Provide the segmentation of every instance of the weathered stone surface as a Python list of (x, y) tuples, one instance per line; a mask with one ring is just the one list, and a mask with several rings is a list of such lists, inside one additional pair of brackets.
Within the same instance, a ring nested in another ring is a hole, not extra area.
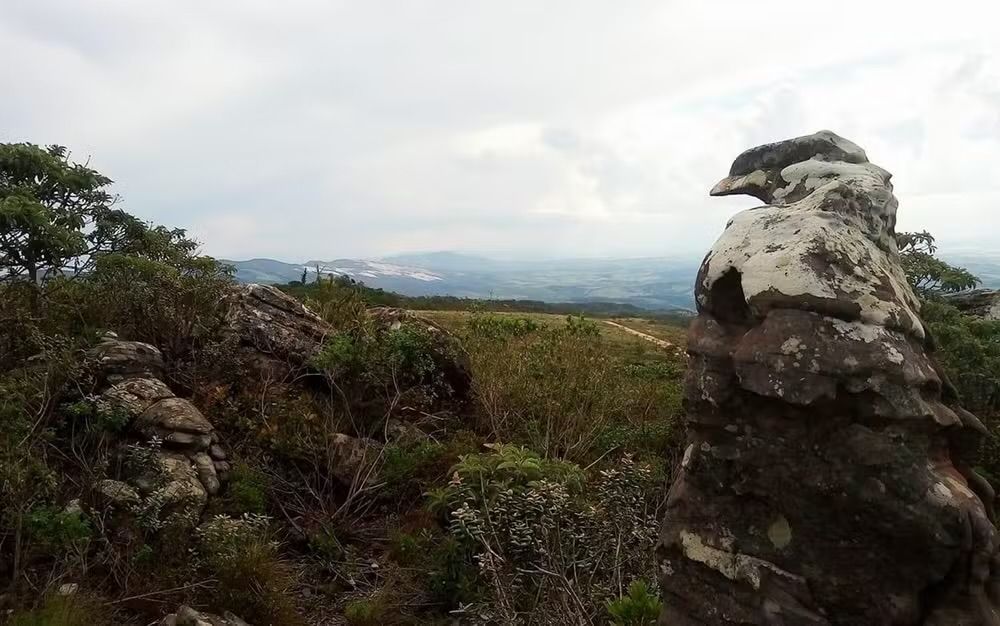
[(947, 296), (948, 302), (967, 314), (977, 316), (987, 320), (995, 321), (1000, 320), (1000, 290), (979, 289)]
[(130, 416), (136, 417), (158, 401), (175, 396), (168, 386), (159, 379), (142, 377), (138, 378), (129, 378), (111, 386), (101, 394), (101, 398), (108, 403), (111, 407), (125, 410)]
[(325, 321), (292, 297), (271, 286), (255, 284), (243, 285), (232, 297), (228, 315), (230, 328), (242, 344), (250, 349), (262, 368), (280, 371), (282, 367), (301, 366), (307, 363), (331, 332), (331, 328)]
[(215, 614), (200, 612), (186, 605), (182, 605), (176, 613), (165, 616), (159, 623), (159, 626), (252, 626), (230, 612), (226, 612), (222, 617)]
[(378, 460), (380, 448), (378, 443), (369, 439), (353, 437), (345, 434), (338, 433), (330, 435), (329, 442), (333, 461), (331, 471), (334, 477), (344, 484), (363, 484), (371, 480), (372, 466)]
[(98, 482), (94, 485), (94, 490), (100, 501), (106, 504), (122, 508), (124, 508), (138, 504), (140, 501), (140, 497), (137, 491), (131, 486), (121, 481), (110, 479), (106, 479)]
[(136, 427), (143, 432), (153, 433), (165, 431), (186, 433), (194, 435), (210, 435), (213, 427), (195, 406), (185, 399), (173, 397), (161, 400), (152, 405), (141, 414), (136, 423)]
[(195, 468), (190, 460), (182, 454), (167, 452), (159, 452), (158, 456), (165, 481), (163, 486), (151, 496), (163, 499), (166, 504), (165, 509), (175, 516), (188, 516), (192, 522), (196, 523), (207, 502), (208, 493), (201, 481)]
[(100, 370), (109, 382), (113, 383), (127, 378), (138, 377), (158, 378), (162, 377), (164, 366), (162, 354), (156, 347), (146, 343), (131, 341), (124, 341), (105, 335), (101, 342), (90, 351), (89, 355), (98, 360)]
[(768, 204), (736, 215), (703, 262), (695, 287), (698, 312), (689, 333), (690, 368), (685, 385), (688, 437), (684, 458), (670, 492), (659, 549), (664, 608), (660, 624), (1000, 624), (1000, 561), (991, 487), (968, 467), (984, 428), (976, 417), (956, 406), (949, 383), (933, 361), (915, 298), (899, 266), (893, 231), (896, 207), (888, 172), (867, 162), (863, 149), (829, 132), (751, 149), (736, 160), (729, 176), (713, 189), (713, 195), (747, 193)]
[(213, 460), (207, 453), (201, 452), (188, 455), (194, 466), (200, 481), (209, 495), (216, 495), (220, 488), (220, 483)]
[(177, 397), (160, 378), (163, 368), (162, 356), (156, 348), (147, 344), (119, 340), (113, 333), (108, 333), (91, 353), (97, 360), (99, 377), (106, 385), (98, 400), (114, 409), (122, 409), (136, 417), (131, 425), (130, 436), (161, 441), (164, 449), (149, 450), (150, 458), (139, 468), (131, 468), (124, 481), (104, 480), (93, 485), (97, 501), (120, 508), (138, 507), (148, 511), (156, 511), (161, 521), (194, 525), (205, 507), (209, 496), (217, 494), (225, 475), (220, 476), (213, 459), (207, 452), (211, 445), (214, 456), (224, 459), (226, 455), (210, 422), (190, 401)]

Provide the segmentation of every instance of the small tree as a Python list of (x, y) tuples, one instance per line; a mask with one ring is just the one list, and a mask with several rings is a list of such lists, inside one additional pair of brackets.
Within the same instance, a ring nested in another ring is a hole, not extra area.
[(958, 292), (973, 288), (979, 284), (979, 279), (964, 268), (950, 265), (935, 256), (937, 248), (934, 237), (927, 231), (897, 234), (897, 242), (903, 268), (911, 285), (918, 294), (925, 297), (934, 294)]
[[(71, 162), (67, 150), (60, 146), (41, 147), (25, 143), (0, 144), (0, 282), (21, 278), (37, 283), (52, 275), (76, 275), (90, 270), (97, 257), (110, 251), (137, 252), (152, 243), (150, 229), (139, 219), (113, 207), (118, 199), (107, 190), (112, 180), (85, 165)], [(162, 230), (153, 237), (161, 242), (171, 232)]]

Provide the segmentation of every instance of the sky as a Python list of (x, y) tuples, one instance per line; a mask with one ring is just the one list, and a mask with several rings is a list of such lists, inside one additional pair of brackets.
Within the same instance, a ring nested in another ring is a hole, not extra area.
[(865, 147), (870, 160), (893, 172), (902, 230), (929, 229), (945, 252), (994, 251), (1000, 240), (1000, 76), (1000, 4), (993, 0), (803, 2), (799, 0), (281, 0), (0, 0), (0, 140), (66, 145), (75, 157), (113, 178), (125, 209), (153, 222), (189, 229), (208, 254), (231, 259), (267, 257), (289, 261), (381, 256), (404, 252), (450, 250), (509, 258), (688, 256), (705, 252), (733, 213), (757, 203), (750, 197), (708, 198), (708, 193), (742, 149), (827, 128)]

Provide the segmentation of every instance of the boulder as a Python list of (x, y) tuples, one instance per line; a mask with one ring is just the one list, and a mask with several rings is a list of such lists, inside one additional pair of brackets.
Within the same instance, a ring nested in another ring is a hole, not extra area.
[(101, 399), (112, 408), (124, 410), (133, 418), (141, 414), (154, 404), (162, 400), (174, 397), (174, 394), (165, 383), (156, 378), (138, 377), (140, 378), (128, 378), (112, 385), (101, 394)]
[(133, 487), (126, 483), (121, 481), (110, 479), (106, 479), (97, 482), (93, 487), (99, 501), (104, 504), (119, 508), (127, 508), (139, 504), (140, 500), (139, 494)]
[(363, 484), (372, 480), (373, 466), (378, 460), (381, 447), (378, 443), (370, 439), (353, 437), (342, 433), (330, 434), (329, 443), (332, 461), (331, 474), (344, 485)]
[(862, 148), (828, 131), (752, 149), (737, 157), (728, 176), (712, 190), (712, 195), (750, 194), (767, 204), (735, 215), (703, 261), (695, 285), (698, 313), (689, 330), (690, 365), (685, 385), (687, 445), (668, 498), (658, 551), (664, 607), (660, 623), (678, 626), (698, 624), (997, 624), (1000, 607), (1000, 562), (990, 486), (971, 470), (972, 454), (985, 431), (978, 419), (957, 405), (946, 378), (937, 366), (919, 314), (919, 303), (900, 268), (894, 230), (897, 206), (888, 172), (869, 162)]
[(158, 458), (164, 484), (149, 497), (163, 500), (163, 510), (176, 519), (189, 518), (191, 525), (195, 524), (207, 504), (208, 492), (203, 484), (193, 463), (185, 455), (169, 452), (158, 452)]
[(256, 284), (242, 285), (231, 297), (227, 317), (230, 330), (249, 354), (251, 362), (256, 364), (258, 368), (273, 373), (286, 373), (294, 368), (306, 365), (332, 331), (331, 327), (321, 318), (292, 297), (271, 286)]
[(115, 383), (128, 378), (142, 377), (151, 378), (161, 378), (164, 370), (164, 362), (161, 352), (155, 347), (147, 343), (132, 341), (123, 341), (106, 334), (97, 345), (88, 352), (89, 356), (97, 360), (100, 371), (108, 382)]
[(185, 399), (173, 397), (158, 401), (141, 414), (136, 426), (141, 429), (154, 429), (162, 431), (174, 431), (205, 435), (211, 435), (213, 427), (195, 406)]

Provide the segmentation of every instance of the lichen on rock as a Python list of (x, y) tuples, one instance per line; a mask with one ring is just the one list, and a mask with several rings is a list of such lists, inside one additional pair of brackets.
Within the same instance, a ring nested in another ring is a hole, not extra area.
[(830, 132), (755, 147), (736, 158), (729, 175), (712, 190), (712, 195), (749, 194), (767, 204), (735, 215), (704, 260), (695, 285), (698, 314), (689, 331), (690, 366), (685, 386), (688, 444), (669, 496), (659, 549), (664, 597), (663, 624), (1000, 624), (1000, 571), (991, 487), (970, 469), (971, 457), (984, 430), (978, 419), (957, 405), (946, 376), (938, 368), (919, 312), (920, 306), (900, 267), (894, 232), (897, 204), (887, 171), (869, 162), (862, 148)]

